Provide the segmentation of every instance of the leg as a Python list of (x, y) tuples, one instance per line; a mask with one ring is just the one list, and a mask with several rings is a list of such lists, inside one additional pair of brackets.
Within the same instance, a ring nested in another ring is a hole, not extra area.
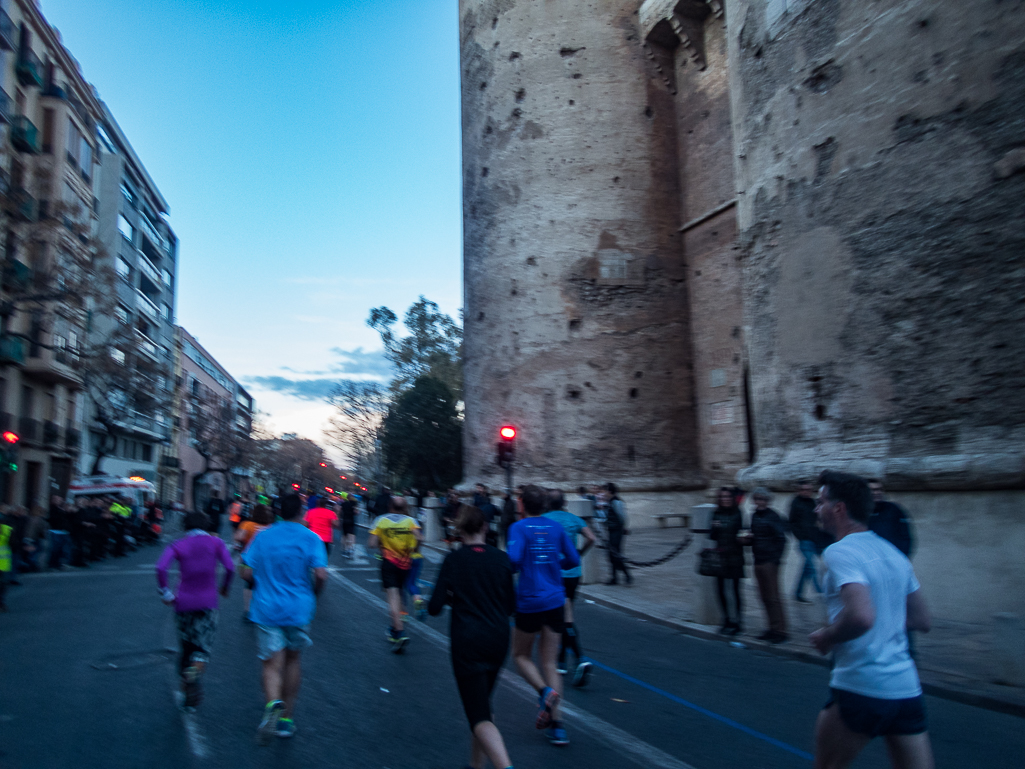
[(786, 635), (786, 619), (780, 594), (779, 583), (780, 563), (770, 564), (769, 575), (767, 582), (770, 626), (778, 635)]
[(773, 613), (770, 607), (770, 600), (768, 582), (770, 578), (769, 569), (772, 564), (755, 564), (754, 569), (760, 599), (763, 604), (763, 608), (766, 616), (766, 622), (770, 630), (774, 630), (773, 623)]
[(927, 732), (913, 735), (890, 735), (885, 738), (892, 765), (896, 769), (933, 769), (934, 763), (930, 740)]
[(401, 619), (402, 599), (402, 588), (392, 587), (387, 588), (387, 596), (392, 627), (395, 631), (402, 631), (404, 627)]
[[(561, 634), (547, 626), (543, 626), (541, 633), (541, 637), (539, 645), (539, 656), (544, 682), (561, 696), (563, 692), (563, 677), (558, 673), (557, 656)], [(558, 706), (552, 712), (553, 721), (558, 720)]]
[(288, 649), (284, 653), (284, 659), (282, 681), (282, 699), (285, 703), (284, 718), (292, 718), (301, 682), (301, 651)]
[(838, 705), (834, 703), (821, 711), (817, 719), (815, 739), (816, 743), (814, 769), (844, 769), (853, 761), (870, 740), (869, 736), (856, 733), (849, 729), (841, 719)]
[(738, 577), (733, 580), (733, 589), (735, 601), (736, 613), (736, 625), (740, 627), (742, 620), (741, 585), (740, 586), (741, 581)]
[(500, 769), (512, 766), (501, 734), (492, 721), (485, 721), (477, 724), (473, 730), (473, 767), (480, 769), (484, 766), (481, 753), (485, 754), (490, 760), (493, 766)]
[(262, 661), (262, 681), (265, 699), (270, 702), (283, 699), (285, 658), (286, 652), (282, 649), (269, 658)]
[(718, 598), (723, 612), (723, 627), (731, 627), (730, 615), (725, 590), (725, 577), (717, 576), (716, 578)]
[(532, 659), (535, 633), (527, 633), (515, 627), (513, 637), (513, 655), (516, 666), (522, 677), (540, 693), (547, 685), (544, 678)]

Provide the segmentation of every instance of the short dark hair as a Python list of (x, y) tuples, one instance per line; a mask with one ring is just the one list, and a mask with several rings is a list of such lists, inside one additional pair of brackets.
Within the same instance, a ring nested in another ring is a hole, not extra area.
[(610, 482), (606, 484), (606, 489), (611, 495), (616, 496), (618, 491), (618, 488), (615, 483)]
[(482, 512), (478, 508), (471, 505), (463, 504), (459, 509), (456, 524), (457, 529), (467, 535), (476, 535), (484, 529), (486, 524), (485, 518)]
[(549, 489), (547, 493), (548, 501), (548, 511), (560, 511), (564, 509), (565, 505), (565, 500), (563, 492), (558, 489)]
[(208, 530), (211, 526), (211, 519), (205, 512), (191, 512), (186, 515), (184, 521), (184, 528), (186, 531), (196, 529)]
[(578, 495), (583, 496), (585, 496), (588, 492), (587, 488), (584, 486), (579, 486), (577, 490)]
[(542, 514), (545, 510), (547, 500), (545, 490), (535, 485), (526, 485), (523, 489), (521, 498), (525, 512), (530, 516), (537, 516)]
[(280, 517), (284, 520), (293, 520), (301, 516), (303, 503), (302, 500), (298, 494), (294, 493), (284, 495), (281, 500), (281, 507), (279, 513)]
[(820, 485), (825, 488), (826, 498), (834, 502), (841, 502), (845, 504), (848, 515), (851, 519), (863, 524), (867, 523), (874, 506), (874, 502), (867, 482), (861, 477), (853, 474), (837, 471), (826, 470), (821, 473), (819, 480)]
[(252, 518), (253, 522), (260, 525), (268, 525), (274, 523), (274, 515), (266, 504), (258, 504), (253, 508)]

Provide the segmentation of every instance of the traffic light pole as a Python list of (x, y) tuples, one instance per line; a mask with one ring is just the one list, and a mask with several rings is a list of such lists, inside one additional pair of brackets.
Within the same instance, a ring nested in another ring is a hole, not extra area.
[(512, 495), (513, 483), (513, 462), (507, 462), (505, 466), (506, 472), (506, 490), (507, 494)]

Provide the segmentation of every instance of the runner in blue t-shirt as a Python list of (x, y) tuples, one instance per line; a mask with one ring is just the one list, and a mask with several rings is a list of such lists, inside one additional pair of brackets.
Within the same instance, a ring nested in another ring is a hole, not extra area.
[[(591, 663), (583, 660), (573, 614), (575, 596), (582, 574), (582, 567), (578, 565), (570, 569), (565, 569), (561, 572), (562, 582), (565, 592), (564, 615), (564, 625), (558, 659), (559, 672), (565, 674), (567, 670), (566, 665), (567, 650), (572, 650), (577, 661), (572, 681), (574, 687), (586, 687), (591, 671)], [(557, 522), (563, 527), (575, 547), (579, 541), (579, 537), (584, 537), (584, 546), (578, 551), (581, 558), (596, 543), (596, 537), (584, 519), (565, 510), (565, 499), (562, 491), (551, 488), (548, 492), (548, 512), (543, 516)]]
[[(568, 744), (565, 730), (558, 716), (558, 705), (561, 698), (562, 681), (556, 663), (559, 641), (563, 630), (565, 593), (560, 570), (579, 566), (579, 556), (561, 524), (542, 516), (546, 508), (546, 493), (539, 487), (531, 485), (524, 488), (521, 499), (526, 517), (512, 525), (508, 531), (508, 554), (515, 570), (519, 572), (516, 603), (517, 607), (513, 645), (513, 655), (519, 672), (539, 693), (539, 709), (535, 726), (540, 729), (548, 728), (548, 740), (556, 745)], [(532, 660), (534, 643), (539, 633), (541, 637), (539, 646), (540, 670)]]
[(258, 655), (263, 664), (262, 679), (268, 702), (258, 732), (258, 740), (265, 745), (272, 736), (291, 737), (295, 731), (293, 713), (301, 677), (300, 652), (312, 644), (308, 631), (316, 605), (316, 599), (327, 580), (327, 564), (326, 551), (320, 538), (300, 522), (303, 511), (300, 495), (290, 494), (281, 500), (280, 521), (261, 532), (242, 555), (243, 567), (240, 577), (254, 588), (249, 614), (257, 629)]

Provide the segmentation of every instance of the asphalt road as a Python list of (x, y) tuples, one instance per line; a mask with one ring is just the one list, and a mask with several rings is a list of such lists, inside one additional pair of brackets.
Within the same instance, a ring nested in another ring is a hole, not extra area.
[[(7, 594), (11, 612), (0, 616), (0, 769), (259, 768), (379, 767), (387, 769), (461, 767), (466, 765), (468, 731), (452, 678), (447, 649), (447, 616), (411, 624), (413, 638), (404, 656), (391, 655), (385, 636), (386, 620), (375, 561), (348, 562), (333, 554), (331, 581), (321, 599), (312, 632), (315, 644), (304, 656), (304, 683), (296, 715), (297, 737), (260, 749), (252, 739), (263, 705), (252, 627), (242, 624), (240, 584), (222, 605), (219, 634), (206, 679), (206, 700), (194, 717), (180, 714), (173, 703), (173, 613), (158, 601), (152, 569), (160, 548), (152, 547), (87, 570), (28, 576)], [(588, 688), (568, 691), (566, 725), (572, 743), (564, 748), (551, 747), (533, 726), (533, 697), (512, 670), (503, 675), (495, 700), (496, 718), (517, 767), (653, 767), (679, 769), (810, 767), (813, 721), (827, 694), (825, 668), (689, 636), (597, 605), (581, 603), (577, 622), (586, 651), (599, 668)], [(1025, 748), (1022, 719), (928, 697), (930, 726), (938, 767), (1021, 767)], [(854, 766), (887, 766), (883, 745), (875, 743)], [(431, 582), (438, 563), (429, 563), (423, 578)]]

